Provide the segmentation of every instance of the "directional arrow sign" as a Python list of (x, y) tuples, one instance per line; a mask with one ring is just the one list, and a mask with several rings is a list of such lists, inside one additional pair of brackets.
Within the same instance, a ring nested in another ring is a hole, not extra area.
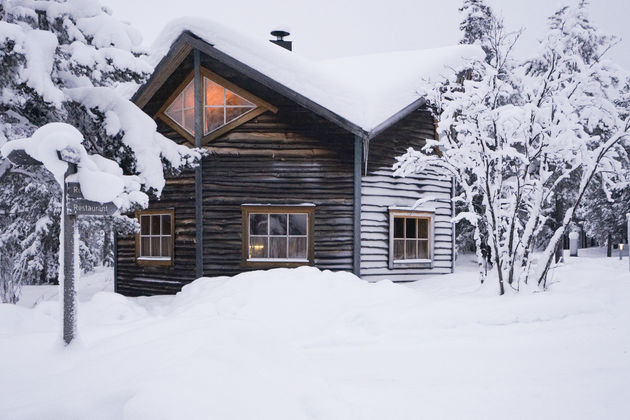
[(20, 165), (41, 165), (43, 163), (33, 158), (22, 149), (17, 149), (9, 152), (8, 158), (13, 164)]
[(68, 215), (74, 215), (79, 216), (83, 215), (96, 216), (111, 216), (118, 210), (117, 206), (112, 202), (104, 203), (102, 204), (98, 202), (82, 199), (69, 199), (67, 202), (67, 208), (66, 210)]
[(67, 197), (73, 199), (82, 199), (84, 198), (81, 190), (80, 183), (76, 182), (68, 182), (67, 185)]

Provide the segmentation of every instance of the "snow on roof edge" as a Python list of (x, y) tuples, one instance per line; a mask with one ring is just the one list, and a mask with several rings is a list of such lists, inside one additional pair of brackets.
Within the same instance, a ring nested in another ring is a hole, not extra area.
[(255, 39), (242, 34), (220, 23), (197, 17), (175, 19), (167, 24), (150, 49), (150, 60), (154, 67), (167, 55), (172, 45), (182, 33), (189, 32), (226, 54), (334, 113), (367, 132), (373, 132), (419, 99), (418, 89), (422, 84), (423, 78), (434, 79), (442, 76), (453, 67), (458, 67), (468, 59), (482, 57), (482, 51), (478, 46), (462, 45), (426, 50), (401, 51), (314, 61), (277, 46), (264, 39)]

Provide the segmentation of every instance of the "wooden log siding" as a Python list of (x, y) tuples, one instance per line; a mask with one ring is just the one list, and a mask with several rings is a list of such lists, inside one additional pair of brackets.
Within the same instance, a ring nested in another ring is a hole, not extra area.
[[(362, 178), (361, 251), (361, 277), (367, 280), (375, 280), (387, 278), (393, 281), (415, 281), (423, 274), (451, 273), (453, 231), (451, 221), (451, 181), (430, 173), (403, 178), (393, 176), (392, 166), (395, 162), (395, 157), (403, 154), (408, 147), (421, 148), (426, 138), (434, 138), (434, 130), (432, 116), (428, 112), (419, 109), (370, 141), (367, 172)], [(419, 208), (434, 210), (434, 256), (431, 268), (389, 268), (389, 207), (412, 207), (418, 198), (434, 197), (438, 200), (424, 204)]]
[(162, 199), (158, 201), (152, 200), (149, 208), (153, 210), (166, 209), (174, 209), (174, 255), (173, 264), (168, 266), (148, 265), (139, 265), (136, 261), (136, 240), (135, 235), (124, 236), (118, 234), (117, 245), (117, 279), (116, 284), (117, 292), (125, 295), (132, 296), (152, 294), (172, 294), (180, 290), (183, 285), (193, 280), (195, 271), (195, 215), (194, 200), (195, 192), (193, 171), (188, 171), (179, 177), (168, 179), (162, 195)]
[(352, 136), (321, 121), (314, 127), (298, 112), (280, 112), (276, 115), (267, 112), (207, 145), (211, 154), (204, 162), (203, 184), (204, 188), (204, 271), (207, 275), (233, 275), (250, 269), (242, 262), (242, 204), (292, 204), (315, 203), (314, 226), (314, 265), (322, 269), (352, 270), (353, 163), (352, 158)]

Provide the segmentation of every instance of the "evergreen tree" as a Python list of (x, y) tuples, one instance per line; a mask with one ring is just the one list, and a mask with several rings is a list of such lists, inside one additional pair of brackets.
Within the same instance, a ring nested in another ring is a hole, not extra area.
[[(30, 136), (38, 127), (50, 122), (65, 122), (74, 126), (83, 134), (87, 151), (117, 161), (127, 174), (137, 174), (137, 182), (146, 191), (159, 195), (164, 184), (163, 163), (173, 170), (191, 162), (199, 155), (194, 151), (176, 145), (157, 133), (155, 123), (128, 100), (128, 96), (153, 70), (143, 58), (144, 53), (140, 48), (141, 36), (127, 24), (119, 21), (97, 0), (1, 0), (0, 5), (0, 103), (0, 146), (6, 141)], [(18, 167), (0, 159), (0, 209), (4, 210), (5, 216), (0, 216), (0, 254), (9, 256), (14, 261), (12, 275), (15, 282), (30, 284), (56, 282), (58, 263), (58, 246), (61, 191), (49, 173), (43, 167)], [(105, 245), (106, 235), (111, 245), (112, 220), (96, 222), (88, 218), (83, 223), (82, 232), (87, 233), (82, 244), (84, 270), (111, 259), (111, 255), (97, 250)], [(146, 203), (146, 194), (137, 194), (138, 204)], [(130, 223), (123, 220), (118, 223), (128, 227)], [(92, 237), (104, 238), (100, 243)]]
[(486, 61), (489, 62), (493, 56), (493, 49), (491, 45), (491, 39), (493, 28), (499, 25), (502, 27), (502, 23), (497, 19), (492, 10), (483, 0), (464, 0), (462, 7), (458, 9), (464, 16), (464, 20), (461, 22), (459, 27), (463, 34), (460, 44), (479, 44), (486, 54)]

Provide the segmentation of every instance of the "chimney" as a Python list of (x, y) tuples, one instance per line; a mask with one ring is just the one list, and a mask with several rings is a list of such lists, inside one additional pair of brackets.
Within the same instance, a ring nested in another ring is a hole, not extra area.
[(275, 31), (271, 31), (271, 35), (276, 37), (275, 41), (274, 39), (269, 41), (284, 48), (290, 51), (292, 51), (292, 41), (288, 41), (284, 40), (284, 37), (288, 36), (291, 34), (289, 32), (282, 30), (273, 30)]

